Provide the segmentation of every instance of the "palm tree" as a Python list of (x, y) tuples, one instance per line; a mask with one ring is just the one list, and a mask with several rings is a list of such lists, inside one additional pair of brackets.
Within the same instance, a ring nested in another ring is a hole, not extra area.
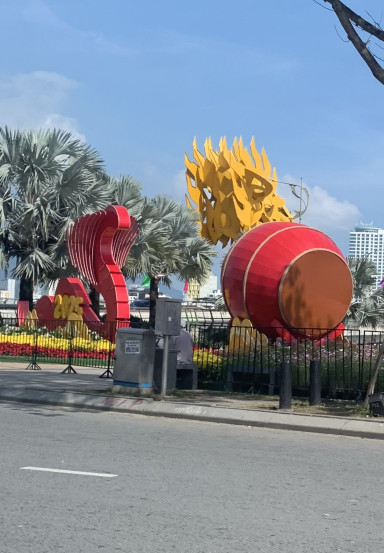
[(164, 196), (158, 196), (152, 199), (145, 198), (139, 219), (140, 233), (139, 239), (132, 248), (123, 270), (126, 275), (133, 279), (146, 274), (150, 277), (150, 326), (154, 328), (155, 316), (155, 306), (159, 291), (159, 283), (161, 282), (168, 286), (172, 285), (171, 274), (181, 281), (195, 279), (201, 284), (210, 273), (212, 265), (212, 258), (216, 256), (216, 252), (212, 244), (198, 235), (198, 225), (199, 215), (188, 207)]
[(68, 264), (65, 243), (66, 229), (79, 216), (104, 208), (108, 203), (110, 193), (103, 171), (103, 162), (97, 152), (73, 137), (71, 133), (60, 130), (12, 131), (6, 127), (0, 129), (0, 193), (3, 198), (0, 211), (0, 242), (2, 255), (0, 261), (6, 267), (12, 259), (17, 263), (12, 272), (13, 276), (20, 279), (20, 290), (19, 299), (28, 301), (31, 309), (33, 305), (33, 287), (39, 282), (56, 278)]
[(217, 297), (215, 301), (215, 309), (219, 311), (227, 311), (227, 307), (223, 295), (221, 295)]
[(366, 257), (362, 258), (356, 258), (348, 257), (348, 263), (353, 281), (353, 299), (343, 323), (347, 326), (367, 327), (376, 328), (384, 319), (384, 292), (383, 288), (373, 289), (374, 284), (377, 271), (376, 265)]
[(141, 194), (141, 184), (130, 176), (128, 175), (123, 175), (118, 178), (112, 177), (108, 177), (107, 182), (107, 186), (110, 190), (111, 198), (110, 203), (114, 205), (120, 205), (126, 207), (130, 215), (140, 218), (143, 209), (144, 199)]

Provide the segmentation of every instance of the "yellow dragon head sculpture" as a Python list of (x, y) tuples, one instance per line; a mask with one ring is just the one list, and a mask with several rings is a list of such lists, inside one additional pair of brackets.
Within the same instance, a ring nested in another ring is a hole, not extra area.
[(207, 138), (204, 144), (205, 156), (198, 151), (195, 138), (193, 145), (193, 157), (195, 161), (190, 161), (185, 154), (186, 176), (188, 193), (186, 197), (187, 205), (201, 213), (201, 235), (216, 244), (220, 241), (224, 248), (229, 241), (234, 242), (238, 235), (262, 223), (273, 221), (293, 221), (293, 216), (285, 205), (285, 200), (275, 193), (277, 182), (276, 170), (272, 168), (263, 148), (259, 154), (252, 137), (250, 145), (251, 156), (243, 144), (242, 139), (235, 138), (231, 150), (228, 149), (225, 137), (221, 137), (217, 152), (213, 149), (211, 139)]

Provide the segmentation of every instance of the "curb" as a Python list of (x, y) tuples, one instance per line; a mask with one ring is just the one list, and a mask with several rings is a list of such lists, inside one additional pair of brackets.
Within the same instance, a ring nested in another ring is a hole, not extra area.
[(352, 419), (322, 415), (304, 415), (295, 413), (218, 407), (187, 403), (155, 401), (150, 398), (117, 397), (73, 392), (49, 391), (36, 388), (23, 388), (19, 389), (0, 387), (0, 401), (22, 403), (31, 403), (101, 411), (109, 411), (159, 417), (173, 418), (256, 427), (277, 429), (375, 439), (384, 439), (384, 422), (361, 419)]

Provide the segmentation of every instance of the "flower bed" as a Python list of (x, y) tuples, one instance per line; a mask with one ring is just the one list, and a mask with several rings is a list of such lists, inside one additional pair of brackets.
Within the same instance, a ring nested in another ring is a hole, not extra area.
[(73, 358), (106, 359), (113, 353), (115, 345), (103, 338), (93, 339), (75, 338), (71, 340), (60, 336), (54, 336), (46, 331), (32, 332), (22, 332), (19, 328), (9, 329), (0, 333), (0, 356), (25, 357), (30, 357), (34, 354), (39, 358), (67, 358), (70, 350)]

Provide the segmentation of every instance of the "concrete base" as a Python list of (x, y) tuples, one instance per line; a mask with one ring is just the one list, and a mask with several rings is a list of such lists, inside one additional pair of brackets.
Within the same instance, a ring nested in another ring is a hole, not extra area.
[(128, 395), (132, 396), (133, 395), (145, 396), (152, 395), (152, 388), (145, 388), (135, 387), (120, 385), (113, 385), (112, 388), (112, 393), (116, 393)]

